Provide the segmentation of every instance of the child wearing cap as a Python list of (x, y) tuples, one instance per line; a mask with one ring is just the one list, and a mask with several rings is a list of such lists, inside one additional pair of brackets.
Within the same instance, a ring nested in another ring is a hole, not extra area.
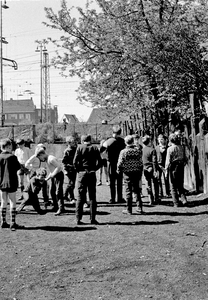
[[(8, 228), (10, 227), (12, 231), (24, 227), (16, 224), (16, 193), (18, 186), (18, 181), (17, 172), (20, 168), (20, 165), (18, 161), (16, 156), (12, 152), (12, 143), (9, 138), (1, 140), (1, 144), (0, 165), (1, 170), (0, 175), (0, 185), (1, 207), (1, 228)], [(7, 203), (9, 199), (10, 203), (10, 226), (6, 221)]]
[(40, 168), (36, 170), (36, 175), (31, 178), (28, 185), (24, 191), (26, 195), (25, 198), (18, 207), (16, 212), (20, 212), (26, 205), (32, 205), (35, 210), (36, 210), (38, 214), (45, 214), (46, 212), (46, 210), (42, 210), (40, 207), (38, 196), (39, 193), (42, 188), (44, 189), (43, 190), (43, 194), (44, 202), (48, 202), (47, 188), (45, 188), (42, 187), (46, 186), (47, 187), (46, 176), (47, 176), (47, 172), (45, 168)]
[[(67, 148), (65, 149), (63, 157), (62, 162), (64, 169), (64, 173), (66, 176), (68, 180), (68, 182), (66, 188), (64, 192), (64, 199), (69, 200), (71, 204), (75, 204), (76, 202), (76, 200), (74, 196), (74, 192), (76, 177), (76, 172), (75, 168), (73, 164), (73, 161), (77, 147), (77, 144), (73, 136), (67, 136), (66, 138)], [(69, 199), (68, 197), (69, 195)]]
[(139, 213), (143, 213), (142, 204), (139, 185), (139, 178), (141, 178), (142, 170), (143, 166), (142, 161), (142, 150), (135, 146), (134, 141), (134, 137), (130, 135), (129, 135), (127, 136), (126, 136), (124, 140), (125, 140), (126, 148), (122, 150), (121, 151), (119, 155), (117, 166), (117, 172), (118, 174), (123, 172), (126, 197), (127, 205), (127, 209), (123, 211), (123, 213), (128, 214), (132, 214), (132, 199), (133, 193), (134, 193), (136, 200), (137, 208), (137, 212)]

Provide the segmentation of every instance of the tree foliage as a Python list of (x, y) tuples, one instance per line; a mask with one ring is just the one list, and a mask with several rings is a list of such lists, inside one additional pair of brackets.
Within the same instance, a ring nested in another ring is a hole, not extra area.
[(96, 10), (88, 1), (84, 9), (77, 7), (79, 18), (72, 18), (72, 8), (67, 8), (67, 1), (63, 0), (59, 11), (56, 15), (51, 8), (45, 8), (48, 21), (45, 25), (55, 29), (59, 29), (63, 34), (58, 41), (50, 39), (57, 47), (57, 54), (53, 61), (54, 66), (60, 69), (64, 76), (77, 76), (81, 79), (80, 83), (78, 101), (83, 102), (89, 102), (94, 106), (127, 113), (133, 113), (145, 107), (149, 112), (154, 123), (167, 123), (170, 116), (178, 113), (182, 115), (186, 114), (189, 107), (188, 94), (189, 90), (196, 90), (201, 104), (206, 97), (208, 92), (207, 88), (208, 74), (207, 62), (204, 58), (207, 52), (208, 18), (208, 6), (207, 1), (186, 0), (182, 1), (176, 0), (96, 0)]

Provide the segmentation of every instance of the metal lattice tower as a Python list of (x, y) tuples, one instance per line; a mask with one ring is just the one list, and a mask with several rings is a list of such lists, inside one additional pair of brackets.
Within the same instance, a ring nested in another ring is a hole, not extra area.
[(43, 52), (43, 63), (42, 67), (43, 75), (43, 113), (43, 118), (44, 122), (50, 122), (51, 120), (51, 107), (50, 88), (50, 83), (49, 60), (49, 56), (48, 52)]

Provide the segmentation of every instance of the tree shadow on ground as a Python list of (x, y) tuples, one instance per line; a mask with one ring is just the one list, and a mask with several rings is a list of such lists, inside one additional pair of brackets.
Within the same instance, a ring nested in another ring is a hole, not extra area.
[(126, 222), (126, 221), (108, 222), (104, 222), (104, 223), (101, 222), (98, 224), (103, 225), (166, 225), (170, 224), (171, 225), (179, 223), (178, 221), (170, 220), (165, 220), (161, 221), (130, 221)]
[(98, 202), (98, 204), (97, 202), (98, 206), (103, 207), (115, 207), (113, 206), (118, 207), (125, 207), (126, 205), (126, 203), (116, 203), (102, 202)]
[[(112, 213), (104, 211), (99, 211), (99, 209), (96, 213), (96, 215), (108, 215)], [(86, 210), (82, 213), (85, 215), (90, 215), (90, 210), (86, 211)]]
[(189, 207), (193, 207), (207, 205), (208, 203), (208, 198), (202, 200), (198, 200), (188, 201), (186, 206)]
[(75, 227), (65, 226), (42, 226), (26, 227), (23, 229), (28, 230), (40, 230), (56, 232), (69, 232), (80, 231), (97, 230), (97, 228), (93, 226), (76, 226), (75, 224)]
[[(178, 212), (174, 211), (174, 212), (153, 211), (154, 212), (145, 212), (144, 215), (162, 215), (177, 216), (191, 216), (204, 215), (208, 214), (208, 212), (207, 211), (199, 212)], [(138, 214), (134, 213), (136, 214), (134, 215), (140, 215)]]

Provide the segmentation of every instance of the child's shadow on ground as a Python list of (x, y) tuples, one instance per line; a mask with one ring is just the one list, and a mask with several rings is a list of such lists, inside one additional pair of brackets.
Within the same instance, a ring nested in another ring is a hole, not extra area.
[(39, 226), (35, 227), (26, 227), (23, 229), (28, 230), (40, 230), (56, 232), (68, 232), (81, 231), (96, 230), (97, 228), (93, 226), (77, 226), (73, 227), (61, 226)]

